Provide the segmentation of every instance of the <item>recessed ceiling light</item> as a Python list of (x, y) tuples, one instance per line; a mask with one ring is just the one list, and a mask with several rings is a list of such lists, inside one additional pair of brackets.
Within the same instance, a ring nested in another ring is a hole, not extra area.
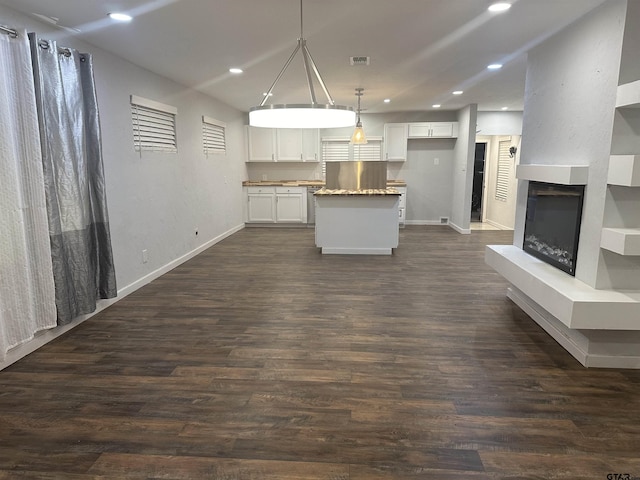
[(439, 104), (435, 104), (431, 106), (434, 108), (439, 108), (442, 106)]
[(122, 22), (127, 22), (131, 21), (133, 17), (129, 15), (123, 13), (119, 13), (115, 12), (117, 13), (109, 13), (109, 17), (114, 20)]
[(239, 74), (243, 73), (243, 70), (239, 68), (234, 68), (236, 67), (228, 69), (230, 70), (228, 71), (233, 74)]
[(389, 98), (387, 98), (382, 101), (385, 103), (390, 103), (391, 101), (391, 99)]
[(500, 2), (495, 2), (488, 7), (488, 10), (492, 12), (502, 12), (506, 11), (511, 8), (511, 3), (506, 2), (502, 1), (498, 1)]
[(501, 64), (492, 64), (487, 66), (487, 68), (491, 70), (496, 70), (501, 69), (503, 65)]
[(503, 107), (500, 109), (504, 111), (508, 110), (508, 107)]
[(460, 90), (456, 90), (458, 91), (453, 91), (452, 94), (455, 95), (462, 95), (464, 92)]

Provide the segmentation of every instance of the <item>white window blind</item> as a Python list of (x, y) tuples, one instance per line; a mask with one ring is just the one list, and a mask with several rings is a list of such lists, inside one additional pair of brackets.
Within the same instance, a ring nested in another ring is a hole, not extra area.
[(131, 110), (133, 126), (134, 142), (135, 150), (140, 152), (145, 151), (159, 151), (171, 153), (177, 152), (176, 120), (177, 108), (165, 104), (133, 95), (131, 95)]
[(349, 138), (331, 137), (326, 137), (321, 140), (322, 148), (322, 171), (323, 177), (326, 173), (326, 162), (331, 161), (380, 161), (382, 158), (382, 138), (378, 137), (368, 138), (368, 143), (363, 145), (352, 145)]
[(510, 173), (512, 161), (509, 150), (510, 146), (510, 140), (499, 142), (499, 149), (496, 182), (496, 188), (495, 199), (505, 202), (507, 201), (509, 190), (509, 185)]
[(350, 143), (348, 139), (341, 139), (323, 138), (321, 143), (322, 145), (322, 173), (324, 177), (326, 174), (326, 162), (331, 161), (349, 161), (349, 149)]
[(203, 115), (202, 120), (203, 144), (205, 154), (226, 154), (226, 124), (212, 118)]
[(367, 144), (359, 145), (353, 145), (353, 159), (363, 161), (380, 161), (382, 158), (382, 143), (381, 139), (375, 139), (369, 138)]

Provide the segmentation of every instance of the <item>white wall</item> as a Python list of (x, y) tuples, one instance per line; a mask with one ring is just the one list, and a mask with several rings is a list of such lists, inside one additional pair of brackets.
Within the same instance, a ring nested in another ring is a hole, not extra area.
[[(589, 177), (586, 192), (577, 263), (576, 278), (592, 286), (596, 285), (597, 268), (600, 255), (600, 240), (606, 191), (608, 162), (611, 145), (615, 100), (619, 69), (626, 0), (611, 0), (529, 52), (525, 92), (525, 105), (520, 163), (528, 164), (589, 165)], [(518, 193), (514, 245), (522, 246), (526, 203), (526, 182), (520, 182)]]
[(474, 127), (477, 122), (477, 105), (473, 104), (466, 107), (458, 112), (459, 134), (454, 150), (454, 159), (451, 195), (451, 217), (450, 222), (455, 229), (462, 233), (470, 233), (471, 197), (472, 191), (473, 171), (476, 133)]
[[(243, 226), (241, 181), (245, 179), (243, 113), (212, 98), (177, 84), (106, 52), (95, 46), (79, 42), (75, 39), (61, 37), (62, 33), (8, 8), (0, 5), (0, 23), (37, 32), (44, 38), (55, 38), (60, 45), (77, 48), (93, 55), (98, 102), (101, 120), (106, 185), (112, 242), (119, 294), (127, 293), (155, 277), (201, 247)], [(178, 107), (177, 124), (178, 154), (145, 153), (141, 154), (134, 152), (130, 106), (131, 93)], [(205, 157), (202, 150), (201, 127), (202, 114), (227, 123), (227, 155)], [(148, 250), (148, 263), (142, 263), (142, 249)], [(8, 362), (14, 361), (19, 353), (9, 353)]]
[(503, 111), (497, 112), (492, 111), (488, 112), (478, 112), (477, 117), (477, 123), (476, 134), (483, 136), (510, 135), (521, 135), (522, 129), (522, 124), (523, 112), (517, 112)]

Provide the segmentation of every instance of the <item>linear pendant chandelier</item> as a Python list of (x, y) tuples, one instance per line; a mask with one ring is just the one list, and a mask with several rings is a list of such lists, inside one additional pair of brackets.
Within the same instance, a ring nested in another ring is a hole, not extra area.
[[(293, 52), (258, 106), (250, 108), (249, 117), (249, 125), (257, 127), (280, 128), (328, 128), (347, 127), (355, 125), (355, 113), (352, 107), (336, 105), (330, 94), (308, 49), (303, 34), (302, 0), (300, 0), (300, 37)], [(307, 104), (276, 104), (266, 105), (267, 99), (271, 96), (274, 88), (287, 69), (293, 59), (300, 50), (302, 55), (311, 102)], [(312, 71), (327, 98), (328, 104), (320, 104), (316, 100)]]

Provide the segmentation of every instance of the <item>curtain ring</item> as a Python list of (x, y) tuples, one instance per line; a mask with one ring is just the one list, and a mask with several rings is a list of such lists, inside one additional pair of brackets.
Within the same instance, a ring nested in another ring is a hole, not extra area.
[(38, 43), (39, 46), (44, 49), (49, 49), (49, 43), (45, 40), (40, 40)]
[(58, 51), (58, 53), (63, 55), (68, 58), (72, 56), (70, 49), (68, 48), (59, 48)]

